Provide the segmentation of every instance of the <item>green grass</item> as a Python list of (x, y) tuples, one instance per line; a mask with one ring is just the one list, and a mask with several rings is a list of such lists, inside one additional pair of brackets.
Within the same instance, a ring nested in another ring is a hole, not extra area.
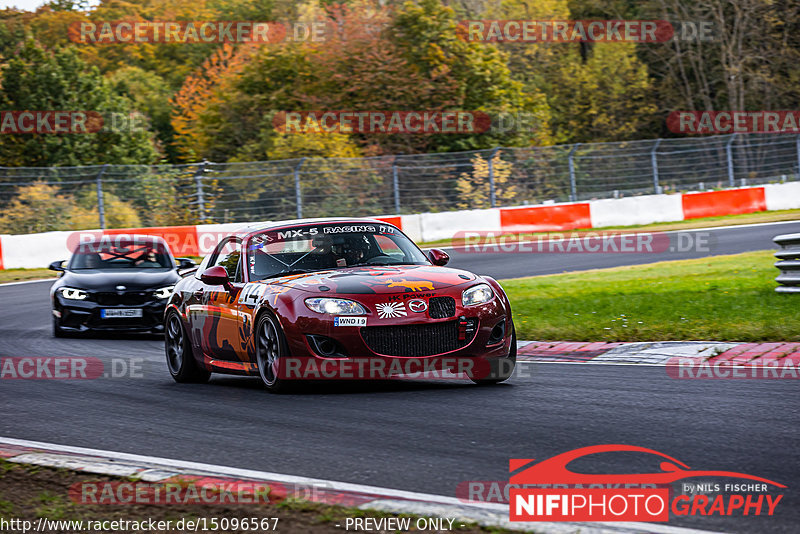
[[(800, 210), (780, 210), (693, 219), (682, 221), (666, 222), (643, 225), (617, 226), (587, 229), (580, 229), (570, 230), (578, 233), (590, 231), (594, 232), (601, 231), (623, 230), (628, 231), (642, 230), (649, 231), (669, 231), (749, 224), (754, 224), (800, 220)], [(418, 244), (422, 247), (443, 246), (452, 245), (453, 238), (450, 238)], [(505, 235), (517, 235), (521, 237), (547, 234), (552, 232), (531, 232), (515, 234), (510, 233)], [(570, 231), (561, 231), (555, 233), (562, 233)]]
[(54, 278), (57, 276), (57, 272), (46, 269), (8, 269), (6, 270), (0, 270), (0, 283), (31, 280), (50, 278)]
[(774, 266), (773, 251), (761, 251), (702, 259), (662, 262), (641, 266), (634, 266), (507, 280), (502, 283), (510, 298), (519, 340), (628, 341), (682, 340), (763, 341), (800, 341), (800, 295), (777, 294), (775, 279), (779, 272)]

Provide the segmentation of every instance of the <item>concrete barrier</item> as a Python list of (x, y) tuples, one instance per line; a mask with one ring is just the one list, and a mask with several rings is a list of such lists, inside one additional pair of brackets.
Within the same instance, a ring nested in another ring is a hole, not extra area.
[(592, 228), (646, 224), (665, 222), (680, 221), (684, 219), (683, 207), (680, 194), (673, 195), (659, 195), (628, 197), (617, 199), (604, 199), (590, 202), (591, 224)]
[(764, 186), (766, 210), (800, 209), (800, 182), (789, 182), (781, 184), (768, 184)]
[[(585, 202), (552, 204), (402, 215), (385, 215), (376, 218), (398, 226), (414, 241), (434, 241), (450, 239), (458, 232), (473, 231), (505, 233), (520, 232), (553, 231), (633, 225), (685, 220), (693, 218), (748, 213), (767, 210), (800, 209), (800, 181), (754, 187), (670, 195), (647, 195)], [(69, 258), (71, 243), (76, 241), (76, 232), (49, 232), (38, 234), (0, 236), (0, 269), (45, 267), (52, 261)], [(221, 238), (253, 223), (231, 223), (190, 226), (106, 230), (106, 234), (114, 235), (136, 233), (161, 236), (167, 241), (176, 256), (195, 256), (208, 254)], [(99, 233), (97, 229), (86, 233)]]
[(682, 197), (684, 217), (686, 219), (749, 213), (766, 210), (764, 187), (753, 187), (751, 188), (735, 189), (683, 194)]

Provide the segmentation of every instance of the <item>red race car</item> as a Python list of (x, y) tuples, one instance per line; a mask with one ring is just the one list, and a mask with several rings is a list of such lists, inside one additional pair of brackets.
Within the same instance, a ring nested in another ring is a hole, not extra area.
[(511, 377), (516, 359), (516, 342), (509, 301), (501, 286), (494, 279), (443, 266), (450, 260), (445, 252), (434, 249), (425, 254), (395, 226), (375, 219), (318, 219), (273, 223), (225, 237), (202, 263), (195, 275), (184, 278), (176, 286), (165, 312), (165, 341), (167, 361), (171, 375), (177, 382), (205, 382), (212, 372), (260, 376), (268, 391), (279, 392), (301, 379), (380, 379), (396, 377), (468, 377), (477, 383), (498, 383)]

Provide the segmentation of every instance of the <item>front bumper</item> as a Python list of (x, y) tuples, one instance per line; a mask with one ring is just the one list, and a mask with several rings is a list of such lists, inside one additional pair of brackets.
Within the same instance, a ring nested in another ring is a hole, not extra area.
[[(53, 313), (61, 329), (70, 332), (108, 331), (163, 332), (163, 318), (168, 299), (138, 299), (135, 304), (126, 304), (125, 294), (119, 299), (123, 304), (106, 301), (102, 303), (97, 301), (91, 293), (86, 300), (76, 300), (66, 299), (56, 293), (53, 298)], [(101, 314), (103, 309), (142, 309), (142, 317), (103, 318)]]
[[(468, 308), (459, 307), (452, 317), (437, 319), (407, 316), (391, 320), (378, 320), (373, 316), (365, 326), (334, 326), (331, 320), (322, 320), (314, 314), (301, 313), (294, 322), (284, 325), (294, 368), (287, 371), (287, 378), (389, 378), (396, 375), (426, 375), (435, 370), (446, 370), (480, 377), (489, 371), (490, 361), (508, 357), (512, 340), (510, 312), (499, 298), (486, 304)], [(322, 343), (327, 340), (332, 341), (334, 345)]]

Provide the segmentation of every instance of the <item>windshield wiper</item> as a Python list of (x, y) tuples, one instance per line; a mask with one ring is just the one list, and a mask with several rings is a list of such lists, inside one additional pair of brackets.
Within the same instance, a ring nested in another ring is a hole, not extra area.
[(260, 279), (265, 279), (274, 278), (283, 276), (287, 276), (295, 274), (300, 274), (307, 273), (315, 271), (311, 269), (301, 269), (291, 269), (268, 275)]
[(409, 265), (416, 265), (416, 263), (406, 262), (381, 263), (360, 262), (362, 263), (357, 263), (350, 265), (345, 266), (347, 267), (351, 267), (372, 266), (386, 266)]

